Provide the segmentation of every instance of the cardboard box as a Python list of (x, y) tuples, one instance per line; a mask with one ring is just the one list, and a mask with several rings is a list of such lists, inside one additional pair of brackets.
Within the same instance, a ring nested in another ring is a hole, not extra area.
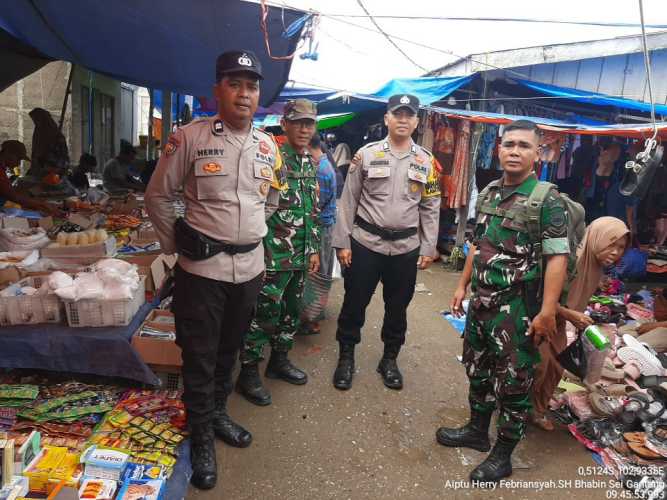
[(62, 246), (55, 244), (42, 248), (40, 252), (42, 257), (59, 261), (76, 263), (84, 265), (91, 264), (103, 258), (111, 257), (115, 254), (116, 240), (112, 235), (104, 242), (96, 243), (87, 245), (67, 246)]
[(14, 473), (14, 439), (4, 439), (0, 441), (0, 488), (3, 488), (11, 483)]
[[(157, 339), (148, 337), (141, 337), (137, 334), (141, 331), (141, 326), (133, 337), (131, 344), (146, 364), (153, 365), (157, 365), (161, 367), (178, 367), (182, 366), (182, 360), (181, 349), (174, 341)], [(173, 314), (167, 311), (157, 310), (153, 310), (146, 319), (142, 325), (147, 325), (158, 330), (168, 332), (175, 332), (175, 324), (173, 321)]]
[(23, 472), (40, 452), (41, 450), (41, 434), (37, 431), (32, 431), (21, 446), (15, 450), (14, 461), (15, 474), (19, 474)]
[(119, 256), (121, 259), (138, 266), (138, 274), (147, 276), (146, 283), (146, 291), (154, 292), (160, 288), (164, 282), (168, 274), (175, 266), (177, 258), (175, 255), (167, 255), (159, 253), (146, 253), (148, 254), (125, 256)]
[(76, 484), (77, 489), (81, 474), (81, 468), (78, 454), (70, 453), (66, 447), (57, 447), (45, 446), (40, 454), (31, 462), (23, 473), (29, 480), (29, 488), (31, 492), (43, 494), (48, 494), (62, 479), (67, 484)]
[(16, 266), (9, 266), (2, 269), (0, 269), (0, 287), (5, 289), (5, 285), (15, 283), (20, 280), (23, 276), (22, 274)]

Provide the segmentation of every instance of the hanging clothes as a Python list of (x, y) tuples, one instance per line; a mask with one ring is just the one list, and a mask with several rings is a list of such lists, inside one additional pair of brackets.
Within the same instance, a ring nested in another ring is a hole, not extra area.
[(437, 129), (435, 133), (433, 148), (432, 150), (434, 155), (439, 162), (443, 169), (443, 174), (450, 175), (452, 172), (452, 166), (454, 155), (456, 140), (456, 130), (447, 122), (441, 124), (439, 118), (434, 117)]
[(491, 168), (492, 161), (498, 135), (499, 126), (495, 124), (484, 124), (484, 130), (481, 136), (476, 162), (476, 168), (487, 170)]
[(448, 206), (451, 208), (459, 208), (463, 207), (467, 204), (470, 163), (470, 150), (471, 128), (470, 122), (463, 119), (460, 123), (452, 167), (453, 186), (454, 192), (448, 198)]

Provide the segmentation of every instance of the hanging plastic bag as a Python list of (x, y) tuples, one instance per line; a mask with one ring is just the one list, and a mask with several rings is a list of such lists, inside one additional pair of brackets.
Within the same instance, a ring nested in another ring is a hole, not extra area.
[(332, 282), (332, 278), (316, 272), (314, 273), (309, 273), (305, 283), (302, 304), (302, 312), (301, 316), (303, 321), (308, 322), (314, 322), (323, 319), (324, 312), (328, 299), (330, 287)]
[(580, 333), (575, 341), (570, 344), (566, 349), (556, 356), (563, 369), (568, 371), (587, 383), (592, 384), (596, 383), (600, 378), (605, 358), (607, 354), (608, 346), (601, 350), (596, 347), (592, 343), (586, 336)]

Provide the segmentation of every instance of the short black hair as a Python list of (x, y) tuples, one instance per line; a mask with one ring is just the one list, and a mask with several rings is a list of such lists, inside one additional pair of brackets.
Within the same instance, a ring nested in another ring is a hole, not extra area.
[(80, 157), (79, 162), (79, 166), (84, 165), (92, 167), (96, 167), (97, 165), (97, 161), (96, 157), (92, 155), (87, 153), (83, 153)]
[(506, 125), (503, 130), (503, 135), (509, 132), (516, 130), (525, 130), (534, 132), (537, 137), (540, 138), (542, 134), (536, 123), (531, 120), (516, 120)]
[(309, 143), (310, 147), (315, 149), (317, 148), (322, 149), (321, 144), (321, 139), (318, 133), (315, 133), (312, 137)]

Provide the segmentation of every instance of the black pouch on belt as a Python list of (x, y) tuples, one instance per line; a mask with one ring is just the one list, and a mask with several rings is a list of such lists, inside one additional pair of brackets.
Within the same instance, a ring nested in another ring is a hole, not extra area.
[(232, 255), (249, 252), (258, 247), (262, 240), (257, 242), (243, 245), (238, 245), (230, 244), (218, 241), (198, 231), (187, 224), (183, 218), (177, 218), (175, 225), (175, 240), (178, 253), (194, 261), (207, 259), (216, 255), (222, 252)]
[(174, 228), (175, 230), (175, 240), (178, 253), (192, 260), (205, 260), (219, 253), (223, 250), (221, 243), (216, 241), (188, 225), (183, 218), (177, 218)]

